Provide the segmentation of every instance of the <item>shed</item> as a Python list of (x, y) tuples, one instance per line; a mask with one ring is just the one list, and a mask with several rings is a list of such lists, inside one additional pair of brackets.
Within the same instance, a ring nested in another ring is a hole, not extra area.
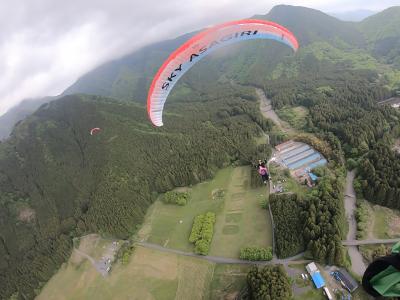
[(309, 263), (306, 267), (307, 271), (311, 274), (315, 272), (319, 271), (315, 263), (313, 262)]
[(315, 174), (310, 172), (309, 175), (312, 181), (315, 182), (318, 178)]
[(325, 282), (320, 272), (318, 271), (311, 274), (310, 273), (313, 282), (317, 289), (318, 289), (325, 286)]
[(323, 289), (327, 298), (329, 299), (327, 300), (333, 300), (334, 298), (333, 299), (332, 295), (327, 287), (324, 287)]
[(355, 291), (358, 287), (358, 283), (352, 277), (345, 269), (341, 268), (338, 272), (338, 275), (341, 280), (342, 281), (345, 288), (351, 293)]
[(306, 269), (309, 273), (313, 282), (317, 289), (321, 288), (321, 287), (325, 286), (325, 282), (318, 268), (314, 262), (313, 262), (306, 265)]

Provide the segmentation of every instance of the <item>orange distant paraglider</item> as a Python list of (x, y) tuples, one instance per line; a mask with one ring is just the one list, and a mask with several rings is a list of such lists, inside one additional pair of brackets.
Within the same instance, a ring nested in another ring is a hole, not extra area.
[(90, 135), (93, 135), (97, 133), (101, 130), (100, 128), (96, 127), (97, 128), (92, 128), (90, 131)]

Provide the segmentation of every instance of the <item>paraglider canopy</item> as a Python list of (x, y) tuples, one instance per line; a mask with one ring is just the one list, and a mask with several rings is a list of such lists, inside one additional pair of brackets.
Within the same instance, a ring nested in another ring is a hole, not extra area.
[(96, 127), (97, 128), (92, 128), (90, 131), (90, 135), (94, 135), (95, 134), (101, 130), (100, 128)]
[(272, 39), (287, 45), (295, 51), (298, 49), (298, 42), (294, 35), (286, 28), (276, 23), (263, 20), (252, 19), (242, 20), (229, 22), (212, 27), (194, 36), (174, 51), (159, 69), (154, 78), (149, 90), (147, 102), (147, 107), (149, 118), (155, 126), (163, 126), (162, 115), (165, 102), (169, 94), (173, 87), (183, 74), (201, 59), (217, 49), (232, 44), (243, 41), (257, 39)]

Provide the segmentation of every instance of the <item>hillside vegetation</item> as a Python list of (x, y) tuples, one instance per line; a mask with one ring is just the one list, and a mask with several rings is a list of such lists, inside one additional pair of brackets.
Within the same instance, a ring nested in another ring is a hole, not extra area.
[[(239, 159), (243, 164), (260, 157), (259, 152), (267, 150), (265, 145), (256, 146), (254, 138), (272, 130), (272, 123), (261, 117), (253, 90), (242, 85), (262, 87), (272, 100), (273, 108), (304, 106), (308, 112), (302, 127), (321, 141), (317, 145), (326, 145), (330, 170), (325, 170), (324, 177), (315, 190), (302, 201), (302, 211), (304, 246), (318, 261), (340, 264), (344, 262), (341, 240), (344, 232), (343, 195), (344, 160), (351, 158), (360, 169), (359, 182), (369, 187), (367, 197), (376, 197), (375, 202), (392, 207), (399, 207), (398, 198), (400, 183), (397, 178), (400, 157), (392, 153), (389, 146), (392, 137), (399, 135), (400, 114), (388, 106), (378, 106), (377, 101), (393, 96), (400, 91), (399, 43), (398, 22), (398, 8), (392, 8), (358, 23), (342, 22), (321, 12), (301, 7), (277, 6), (267, 15), (257, 17), (275, 21), (287, 27), (298, 36), (301, 48), (295, 55), (287, 48), (270, 41), (253, 41), (217, 51), (192, 68), (177, 85), (171, 94), (165, 109), (165, 127), (156, 129), (150, 125), (143, 106), (151, 80), (164, 59), (192, 34), (149, 46), (119, 60), (108, 63), (87, 74), (63, 94), (88, 93), (100, 96), (71, 95), (41, 107), (38, 111), (14, 128), (11, 138), (0, 145), (0, 299), (13, 294), (22, 298), (33, 298), (36, 292), (70, 254), (72, 237), (92, 232), (124, 238), (134, 233), (148, 207), (159, 193), (171, 190), (175, 187), (193, 184), (212, 177), (217, 169)], [(97, 135), (89, 136), (89, 130), (94, 127), (103, 128)]]
[[(251, 120), (258, 117), (257, 103), (239, 97), (252, 98), (245, 88), (221, 88), (215, 92), (218, 98), (202, 97), (202, 101), (179, 105), (179, 113), (167, 114), (166, 119), (167, 126), (161, 129), (154, 129), (148, 121), (143, 107), (98, 96), (69, 96), (45, 106), (16, 127), (10, 139), (0, 145), (0, 184), (2, 188), (0, 195), (2, 225), (0, 231), (0, 299), (9, 296), (18, 290), (20, 297), (33, 298), (35, 289), (41, 286), (70, 254), (72, 237), (89, 232), (96, 232), (121, 238), (126, 238), (135, 232), (135, 226), (141, 223), (147, 208), (159, 193), (170, 190), (177, 186), (185, 186), (211, 178), (216, 170), (240, 158), (247, 159), (258, 156), (254, 137), (261, 135), (261, 128)], [(102, 131), (92, 136), (88, 133), (92, 127), (100, 127)], [(228, 115), (223, 118), (217, 116), (220, 110)], [(241, 157), (241, 153), (246, 153), (247, 157)]]

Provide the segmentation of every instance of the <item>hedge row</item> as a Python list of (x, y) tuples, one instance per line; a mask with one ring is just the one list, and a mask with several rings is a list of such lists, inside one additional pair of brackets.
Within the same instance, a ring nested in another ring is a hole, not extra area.
[(189, 199), (189, 193), (185, 192), (182, 192), (170, 191), (165, 193), (163, 198), (163, 202), (167, 204), (176, 204), (182, 206), (186, 205)]
[(240, 259), (254, 261), (268, 261), (272, 260), (273, 254), (272, 256), (272, 251), (271, 247), (264, 248), (260, 247), (245, 247), (240, 250)]
[(195, 250), (194, 248), (195, 253), (203, 255), (208, 255), (213, 233), (214, 225), (216, 218), (215, 213), (207, 212), (206, 214), (202, 214), (195, 217), (194, 221), (189, 239), (190, 242), (195, 244)]

